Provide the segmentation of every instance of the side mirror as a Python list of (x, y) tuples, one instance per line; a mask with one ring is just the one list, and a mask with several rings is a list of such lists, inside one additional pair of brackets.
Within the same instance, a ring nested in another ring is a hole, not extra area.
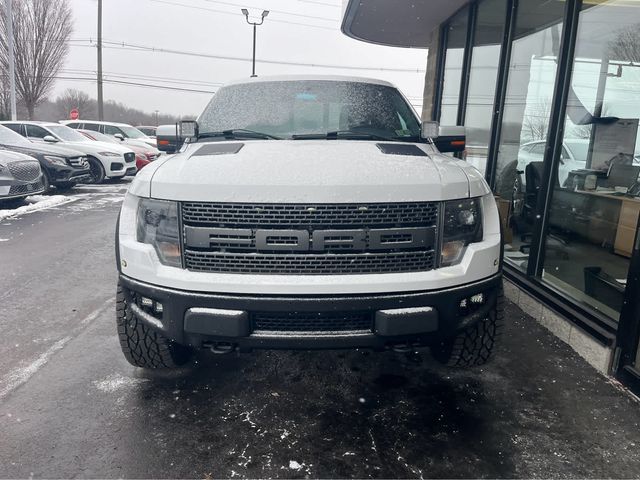
[(179, 122), (179, 136), (182, 141), (186, 141), (191, 142), (197, 140), (199, 132), (199, 127), (197, 121), (193, 120), (185, 120)]
[(53, 136), (51, 135), (46, 135), (43, 139), (45, 142), (50, 143), (57, 143), (59, 140)]
[(156, 132), (156, 143), (159, 150), (166, 153), (174, 153), (179, 150), (182, 145), (182, 142), (179, 138), (179, 129), (177, 124), (171, 125), (159, 125)]
[(122, 141), (126, 140), (125, 139), (124, 135), (120, 133), (116, 133), (115, 135), (114, 133), (114, 137), (119, 140)]
[(435, 145), (441, 153), (454, 153), (463, 152), (466, 147), (466, 134), (465, 127), (461, 126), (442, 126), (439, 130), (439, 136), (434, 141)]
[(421, 126), (421, 138), (426, 139), (434, 139), (440, 136), (440, 129), (439, 122), (431, 121), (424, 121)]

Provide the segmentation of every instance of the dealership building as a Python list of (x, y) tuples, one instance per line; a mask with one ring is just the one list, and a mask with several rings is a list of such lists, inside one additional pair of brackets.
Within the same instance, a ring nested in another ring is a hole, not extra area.
[(428, 48), (422, 119), (466, 127), (467, 149), (461, 156), (479, 169), (494, 191), (502, 215), (505, 240), (504, 261), (508, 296), (603, 373), (614, 376), (634, 390), (640, 392), (640, 238), (637, 231), (640, 214), (640, 146), (638, 127), (640, 115), (640, 0), (344, 0), (342, 30), (347, 36), (370, 43), (407, 48)]

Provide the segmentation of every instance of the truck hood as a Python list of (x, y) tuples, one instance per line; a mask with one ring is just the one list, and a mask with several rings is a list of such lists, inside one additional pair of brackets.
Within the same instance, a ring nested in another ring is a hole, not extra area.
[[(133, 194), (183, 201), (281, 203), (335, 203), (356, 202), (363, 203), (433, 201), (468, 197), (471, 193), (488, 193), (488, 188), (480, 176), (468, 175), (466, 163), (438, 154), (430, 145), (343, 140), (325, 140), (269, 141), (252, 140), (246, 141), (199, 143), (187, 146), (183, 152), (156, 164), (134, 181), (131, 190)], [(385, 145), (389, 145), (391, 150), (385, 153)]]

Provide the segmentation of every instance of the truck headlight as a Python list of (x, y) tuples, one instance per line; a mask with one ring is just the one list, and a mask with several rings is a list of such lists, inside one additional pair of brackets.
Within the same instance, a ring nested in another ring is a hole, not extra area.
[(474, 198), (472, 199), (466, 199), (444, 202), (443, 234), (443, 240), (440, 264), (443, 267), (454, 265), (460, 262), (464, 254), (465, 249), (469, 244), (482, 241), (483, 236), (482, 225), (482, 212), (480, 198)]
[(176, 202), (144, 198), (139, 201), (137, 213), (137, 226), (136, 233), (138, 242), (153, 245), (162, 264), (175, 267), (182, 267), (178, 219), (178, 207)]

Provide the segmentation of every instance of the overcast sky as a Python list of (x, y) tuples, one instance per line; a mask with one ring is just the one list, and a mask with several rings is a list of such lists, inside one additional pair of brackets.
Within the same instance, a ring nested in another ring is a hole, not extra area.
[[(427, 50), (384, 47), (353, 40), (341, 33), (342, 1), (336, 0), (103, 0), (103, 38), (106, 43), (103, 56), (103, 66), (106, 81), (142, 83), (213, 92), (219, 84), (251, 74), (252, 33), (239, 9), (245, 6), (258, 17), (264, 8), (270, 10), (270, 14), (258, 31), (257, 75), (292, 74), (342, 74), (375, 77), (390, 80), (401, 88), (418, 110), (421, 105)], [(69, 54), (60, 76), (68, 78), (57, 80), (53, 97), (67, 88), (81, 89), (96, 97), (95, 84), (86, 79), (94, 77), (96, 69), (97, 0), (68, 0), (72, 7), (75, 25)], [(111, 83), (104, 83), (105, 99), (115, 100), (150, 112), (156, 110), (164, 113), (190, 115), (199, 114), (212, 94), (169, 90)], [(215, 56), (244, 58), (248, 61), (171, 54), (144, 50), (139, 47), (148, 47)], [(259, 59), (294, 63), (334, 65), (339, 68), (263, 63)], [(352, 69), (348, 67), (371, 67), (371, 70)]]

